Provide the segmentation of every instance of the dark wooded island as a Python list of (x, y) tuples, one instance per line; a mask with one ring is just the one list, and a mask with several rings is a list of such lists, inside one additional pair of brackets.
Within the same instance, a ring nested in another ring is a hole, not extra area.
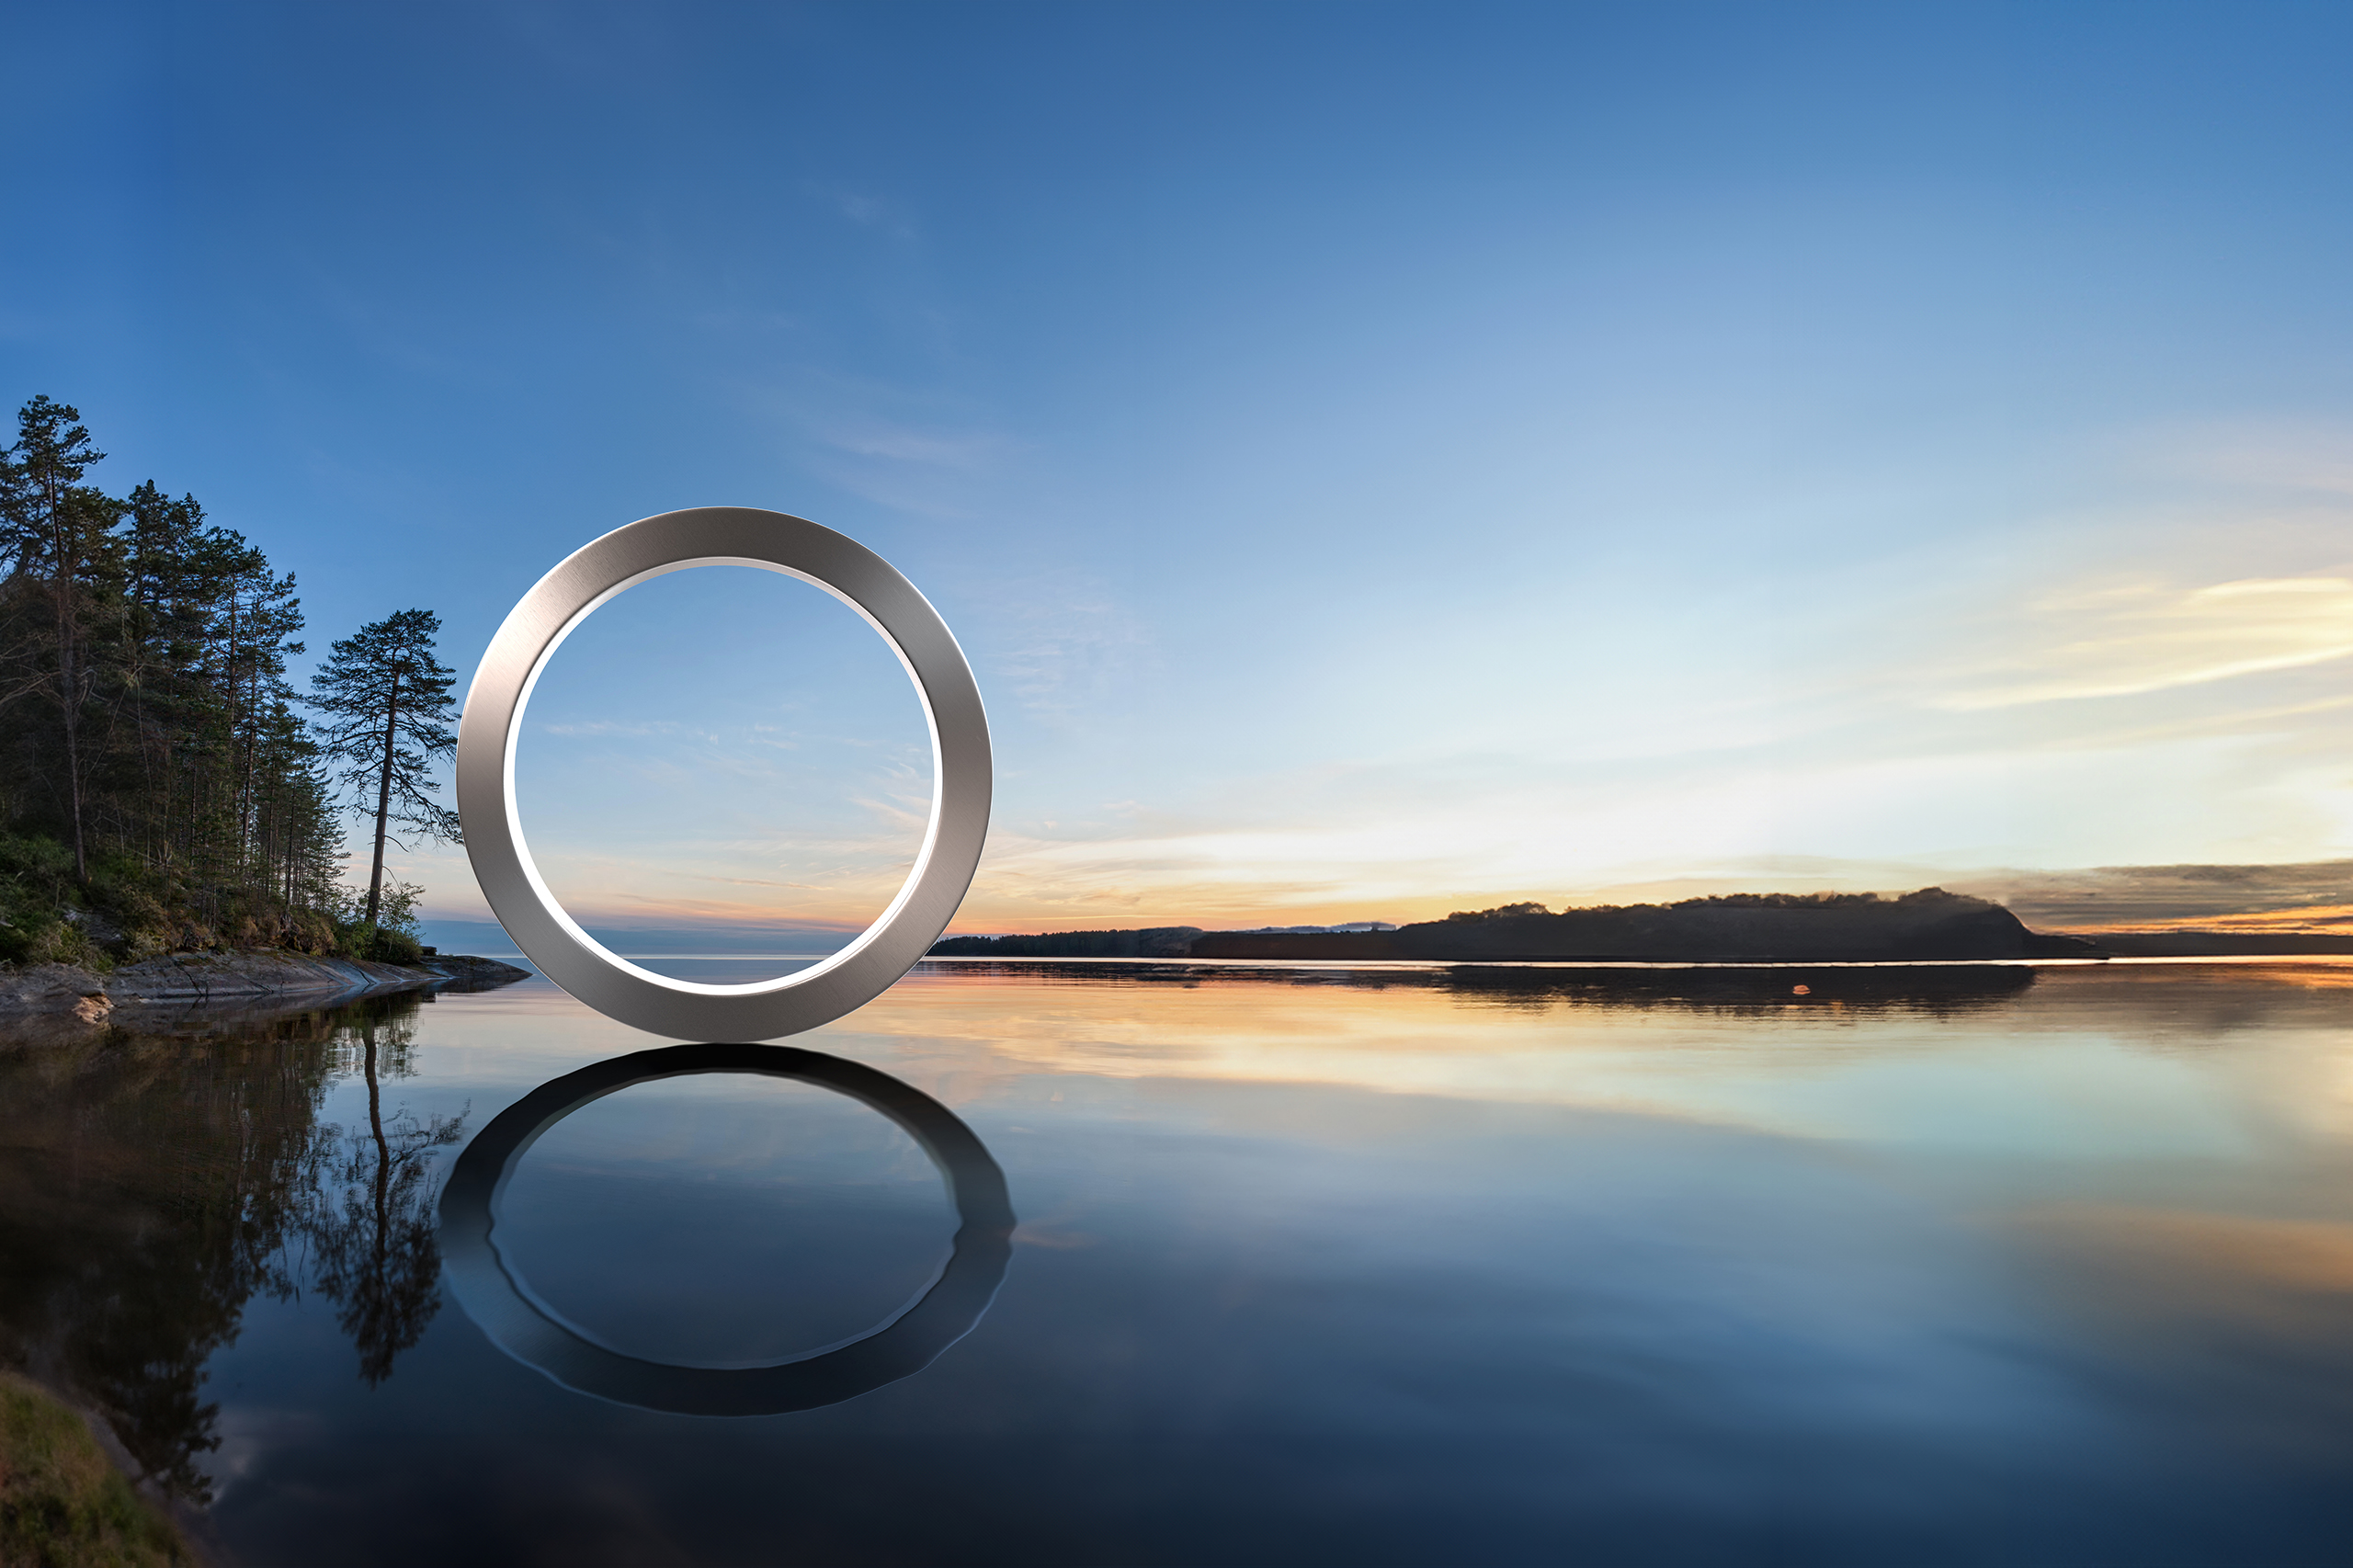
[(1874, 894), (1740, 894), (1688, 900), (1665, 905), (1605, 906), (1551, 913), (1535, 904), (1515, 904), (1379, 932), (1211, 932), (1187, 926), (944, 939), (930, 949), (935, 957), (1237, 959), (1315, 960), (1390, 960), (1448, 961), (1887, 962), (2106, 957), (2103, 948), (2081, 937), (2030, 932), (2006, 907), (1932, 887), (1888, 900)]

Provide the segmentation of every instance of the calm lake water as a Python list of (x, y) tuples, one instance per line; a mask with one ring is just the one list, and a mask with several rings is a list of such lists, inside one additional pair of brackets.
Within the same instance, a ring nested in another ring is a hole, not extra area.
[[(141, 1461), (204, 1494), (225, 1555), (244, 1563), (2312, 1563), (2353, 1555), (2353, 965), (2271, 962), (1788, 971), (1312, 971), (1157, 966), (927, 965), (850, 1019), (791, 1043), (874, 1068), (945, 1105), (1001, 1167), (1018, 1222), (992, 1305), (924, 1369), (824, 1407), (743, 1418), (667, 1414), (578, 1392), (497, 1347), (448, 1275), (438, 1195), (461, 1153), (506, 1108), (563, 1074), (663, 1043), (599, 1018), (544, 983), (274, 1021), (0, 1050), (0, 1327), (7, 1351), (103, 1408)], [(545, 1319), (624, 1357), (748, 1367), (855, 1340), (921, 1297), (961, 1242), (943, 1176), (903, 1124), (823, 1084), (733, 1073), (646, 1082), (582, 1106), (515, 1160), (495, 1223), (496, 1254)]]

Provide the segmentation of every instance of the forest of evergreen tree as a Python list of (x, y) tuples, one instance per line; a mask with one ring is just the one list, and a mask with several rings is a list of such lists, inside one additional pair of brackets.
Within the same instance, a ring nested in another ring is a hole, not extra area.
[(414, 887), (388, 888), (378, 925), (359, 918), (368, 906), (341, 885), (345, 846), (332, 761), (285, 676), (304, 622), (294, 581), (235, 530), (209, 521), (193, 495), (173, 498), (150, 480), (119, 497), (84, 481), (102, 454), (73, 408), (40, 396), (21, 408), (16, 442), (0, 458), (0, 544), (7, 574), (0, 582), (0, 960), (108, 963), (190, 949), (282, 947), (311, 952), (414, 958)]

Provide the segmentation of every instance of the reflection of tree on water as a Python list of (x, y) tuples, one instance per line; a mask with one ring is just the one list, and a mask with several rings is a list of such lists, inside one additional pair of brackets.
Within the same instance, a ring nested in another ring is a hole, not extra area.
[[(100, 1410), (142, 1470), (181, 1495), (207, 1494), (198, 1460), (216, 1445), (217, 1407), (201, 1397), (204, 1362), (236, 1337), (245, 1302), (257, 1292), (281, 1301), (313, 1287), (337, 1302), (372, 1385), (430, 1320), (438, 1259), (415, 1233), (431, 1208), (427, 1153), (459, 1135), (456, 1121), (383, 1115), (380, 1078), (404, 1075), (419, 999), (404, 995), (204, 1034), (138, 1037), (119, 1029), (80, 1043), (0, 1050), (0, 1357)], [(348, 1139), (316, 1115), (332, 1083), (355, 1071), (369, 1078), (369, 1125)]]
[(369, 1096), (369, 1129), (346, 1137), (339, 1152), (329, 1147), (342, 1129), (322, 1128), (320, 1169), (302, 1229), (313, 1250), (312, 1286), (340, 1305), (338, 1323), (358, 1348), (362, 1378), (372, 1387), (390, 1376), (395, 1355), (415, 1344), (438, 1305), (439, 1262), (428, 1167), (421, 1156), (460, 1141), (463, 1118), (431, 1118), (422, 1123), (404, 1109), (388, 1120), (382, 1111), (380, 1073), (380, 1033), (385, 1075), (408, 1076), (414, 1022), (406, 1020), (358, 1029)]

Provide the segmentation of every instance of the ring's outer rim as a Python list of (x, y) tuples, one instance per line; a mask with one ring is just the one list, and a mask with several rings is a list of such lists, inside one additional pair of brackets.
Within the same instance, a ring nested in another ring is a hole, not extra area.
[[(984, 845), (993, 788), (991, 747), (984, 709), (967, 660), (937, 609), (885, 560), (845, 535), (790, 514), (744, 507), (699, 507), (657, 515), (614, 530), (576, 550), (527, 592), (495, 633), (474, 676), (460, 724), (455, 790), (470, 860), (494, 915), (540, 972), (586, 1005), (631, 1027), (684, 1040), (775, 1039), (822, 1026), (864, 1005), (903, 976), (939, 937), (969, 886)], [(933, 808), (915, 866), (895, 901), (875, 925), (836, 956), (807, 971), (755, 986), (721, 987), (674, 981), (614, 960), (562, 911), (531, 862), (517, 816), (513, 776), (517, 729), (534, 683), (561, 641), (593, 609), (633, 584), (670, 571), (713, 562), (755, 566), (798, 577), (834, 594), (872, 623), (908, 667), (931, 734), (934, 767)]]
[[(658, 1048), (608, 1059), (544, 1084), (494, 1118), (460, 1153), (440, 1197), (438, 1240), (445, 1278), (463, 1311), (503, 1352), (574, 1392), (644, 1409), (688, 1415), (744, 1416), (783, 1414), (835, 1403), (918, 1372), (973, 1328), (991, 1304), (1008, 1263), (1015, 1221), (1003, 1173), (976, 1134), (942, 1104), (894, 1076), (847, 1060), (796, 1048), (756, 1044), (697, 1044)], [(950, 1257), (937, 1280), (904, 1312), (863, 1336), (813, 1356), (749, 1369), (693, 1367), (640, 1359), (593, 1342), (549, 1316), (510, 1276), (492, 1240), (498, 1201), (521, 1155), (552, 1125), (597, 1098), (650, 1080), (710, 1073), (750, 1073), (818, 1085), (857, 1100), (886, 1116), (917, 1142), (946, 1179), (960, 1221)]]

